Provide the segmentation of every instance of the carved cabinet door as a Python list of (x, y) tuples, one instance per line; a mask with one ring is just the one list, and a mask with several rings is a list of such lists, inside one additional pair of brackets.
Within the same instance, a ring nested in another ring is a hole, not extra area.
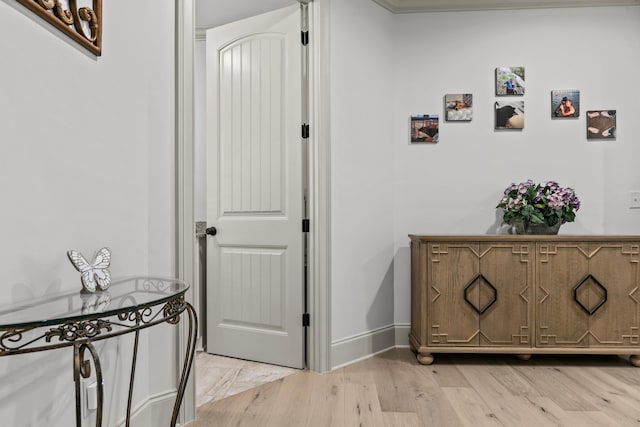
[(480, 346), (531, 346), (531, 328), (533, 308), (533, 293), (534, 249), (532, 245), (525, 243), (485, 243), (480, 245), (479, 258), (480, 262), (481, 278), (476, 282), (479, 289), (479, 300), (481, 308), (487, 307), (485, 312), (480, 316)]
[(589, 273), (582, 282), (576, 293), (576, 297), (579, 303), (585, 306), (583, 310), (588, 317), (589, 325), (589, 347), (616, 346), (639, 346), (640, 284), (638, 251), (639, 245), (635, 244), (611, 242), (606, 244), (592, 244), (590, 248)]
[(536, 291), (537, 309), (537, 329), (536, 346), (541, 347), (588, 347), (588, 317), (580, 306), (573, 299), (573, 289), (588, 275), (589, 267), (589, 243), (568, 242), (554, 243), (537, 243), (537, 287)]
[[(479, 273), (478, 244), (473, 242), (451, 243), (429, 243), (428, 250), (427, 311), (427, 326), (428, 345), (437, 346), (479, 346), (479, 315), (465, 299), (465, 289)], [(477, 292), (469, 296), (477, 304)]]
[(533, 251), (530, 244), (461, 242), (430, 244), (428, 261), (429, 269), (427, 309), (429, 328), (427, 332), (429, 345), (458, 346), (530, 346), (531, 303), (533, 292), (533, 267), (530, 261)]
[(569, 242), (555, 243), (539, 243), (537, 248), (538, 264), (538, 286), (537, 290), (538, 320), (537, 347), (577, 347), (637, 346), (639, 342), (638, 332), (640, 308), (638, 245), (613, 241), (609, 242), (573, 243)]

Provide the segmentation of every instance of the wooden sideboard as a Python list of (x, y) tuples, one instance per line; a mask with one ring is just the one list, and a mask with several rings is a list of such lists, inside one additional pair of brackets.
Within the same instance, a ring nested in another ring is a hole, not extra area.
[(489, 235), (467, 236), (424, 236), (410, 235), (411, 243), (411, 319), (410, 344), (421, 364), (432, 364), (434, 353), (512, 353), (526, 359), (533, 354), (609, 354), (630, 355), (632, 365), (640, 366), (640, 236), (575, 236)]

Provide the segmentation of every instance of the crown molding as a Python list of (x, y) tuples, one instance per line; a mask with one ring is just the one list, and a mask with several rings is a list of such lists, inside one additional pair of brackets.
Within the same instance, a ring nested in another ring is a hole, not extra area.
[(640, 0), (479, 0), (371, 0), (394, 13), (440, 12), (455, 11), (502, 10), (507, 9), (563, 8), (570, 7), (624, 6), (640, 5)]

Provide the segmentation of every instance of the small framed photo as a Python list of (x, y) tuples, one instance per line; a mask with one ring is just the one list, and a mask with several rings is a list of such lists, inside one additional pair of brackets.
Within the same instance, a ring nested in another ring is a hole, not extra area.
[(586, 123), (587, 127), (587, 139), (610, 139), (616, 137), (616, 110), (594, 110), (592, 111), (587, 111), (587, 119)]
[(447, 121), (471, 121), (473, 114), (473, 94), (445, 94), (445, 117)]
[(521, 66), (516, 67), (500, 67), (496, 68), (496, 76), (495, 80), (496, 88), (496, 95), (501, 96), (524, 95), (525, 91), (525, 67)]
[(437, 143), (439, 139), (439, 122), (438, 115), (430, 114), (432, 115), (415, 115), (411, 116), (411, 143)]
[(495, 129), (524, 129), (524, 101), (513, 101), (511, 102), (495, 102)]
[(580, 109), (580, 90), (553, 90), (551, 93), (551, 118), (572, 118), (579, 117)]

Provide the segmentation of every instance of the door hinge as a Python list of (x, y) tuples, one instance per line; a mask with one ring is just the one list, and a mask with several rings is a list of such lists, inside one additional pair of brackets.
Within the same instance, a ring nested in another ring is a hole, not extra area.
[(302, 138), (304, 139), (308, 139), (310, 130), (309, 128), (309, 124), (303, 124), (302, 127)]
[(305, 327), (309, 327), (310, 325), (310, 314), (308, 313), (303, 313), (302, 318), (302, 326)]
[(310, 228), (310, 223), (309, 219), (303, 219), (302, 222), (302, 232), (309, 232)]
[(303, 46), (307, 46), (308, 45), (309, 37), (309, 32), (307, 31), (301, 31), (301, 42)]

